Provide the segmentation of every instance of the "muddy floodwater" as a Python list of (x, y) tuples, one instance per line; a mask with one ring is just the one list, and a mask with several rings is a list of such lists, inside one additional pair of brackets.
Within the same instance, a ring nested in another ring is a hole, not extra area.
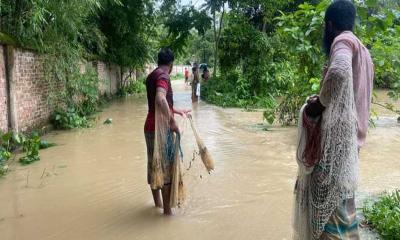
[[(131, 97), (115, 101), (100, 114), (94, 128), (70, 131), (52, 132), (44, 137), (48, 141), (58, 143), (56, 147), (41, 151), (41, 161), (28, 166), (12, 164), (10, 173), (0, 180), (0, 240), (19, 240), (82, 239), (87, 240), (118, 239), (158, 240), (171, 239), (177, 240), (200, 239), (214, 240), (253, 239), (291, 239), (291, 214), (294, 182), (297, 168), (294, 157), (296, 146), (296, 128), (275, 126), (264, 129), (261, 112), (246, 112), (239, 109), (223, 109), (202, 102), (192, 107), (188, 89), (180, 81), (174, 82), (176, 107), (193, 108), (193, 113), (198, 129), (216, 162), (216, 171), (210, 175), (206, 173), (199, 159), (195, 159), (184, 178), (187, 189), (187, 200), (181, 208), (176, 210), (174, 217), (164, 217), (159, 209), (154, 208), (146, 181), (146, 158), (143, 125), (147, 111), (146, 98)], [(366, 197), (387, 190), (392, 190), (400, 186), (400, 127), (393, 114), (376, 107), (381, 116), (376, 122), (376, 128), (370, 129), (366, 145), (361, 151), (360, 166), (359, 196)], [(192, 132), (186, 122), (182, 122), (185, 168), (188, 168), (196, 146)], [(107, 117), (113, 119), (111, 126), (102, 124)], [(379, 90), (378, 95), (382, 101), (386, 94)]]

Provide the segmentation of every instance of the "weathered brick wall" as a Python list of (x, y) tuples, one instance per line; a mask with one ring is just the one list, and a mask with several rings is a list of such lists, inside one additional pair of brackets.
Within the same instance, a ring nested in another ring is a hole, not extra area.
[(44, 68), (44, 57), (29, 51), (19, 49), (15, 49), (14, 54), (13, 83), (13, 90), (12, 94), (14, 95), (18, 128), (21, 132), (26, 130), (41, 126), (47, 123), (52, 111), (51, 107), (48, 103), (48, 98), (50, 94), (50, 84), (45, 80), (43, 66)]
[(108, 94), (115, 94), (117, 93), (120, 86), (121, 76), (120, 66), (113, 64), (107, 64), (103, 62), (99, 61), (95, 64), (97, 67), (97, 71), (100, 81), (100, 93), (103, 94), (107, 93)]
[(100, 81), (100, 83), (99, 90), (102, 95), (107, 94), (105, 93), (109, 94), (109, 80), (110, 78), (108, 68), (106, 64), (103, 62), (100, 61), (96, 62), (97, 67), (97, 71)]
[(116, 94), (119, 88), (121, 76), (120, 77), (121, 73), (120, 68), (118, 65), (112, 64), (110, 66), (109, 64), (110, 78), (110, 90), (111, 94)]
[(8, 130), (8, 115), (7, 100), (6, 77), (5, 68), (5, 64), (4, 53), (5, 49), (1, 44), (0, 47), (0, 128), (3, 132)]
[[(12, 78), (10, 82), (10, 97), (12, 100), (11, 110), (13, 118), (12, 124), (16, 131), (25, 131), (37, 128), (47, 124), (53, 110), (48, 97), (53, 95), (53, 91), (58, 91), (63, 87), (62, 83), (57, 84), (53, 82), (51, 84), (44, 78), (44, 56), (35, 53), (30, 51), (19, 49), (14, 49), (13, 57)], [(106, 64), (100, 61), (92, 63), (98, 73), (100, 80), (99, 93), (116, 94), (120, 85), (121, 74), (119, 66), (111, 64)], [(8, 116), (7, 93), (7, 84), (5, 68), (5, 47), (0, 44), (0, 129), (6, 132), (10, 116)], [(86, 62), (81, 62), (80, 67), (81, 73), (85, 72)]]

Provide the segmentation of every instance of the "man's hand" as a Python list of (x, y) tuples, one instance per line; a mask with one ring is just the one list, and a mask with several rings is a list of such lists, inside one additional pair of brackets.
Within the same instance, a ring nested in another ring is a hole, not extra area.
[(311, 104), (319, 102), (319, 96), (315, 94), (311, 96), (307, 99), (307, 104)]
[(307, 105), (305, 109), (307, 116), (314, 118), (320, 116), (325, 109), (325, 107), (320, 103), (319, 96), (317, 95), (311, 95), (307, 100)]
[(183, 117), (186, 117), (188, 113), (192, 112), (191, 111), (190, 109), (175, 109), (174, 107), (174, 113), (179, 115)]
[(175, 120), (173, 119), (172, 118), (170, 125), (170, 127), (171, 131), (172, 131), (178, 134), (179, 132), (180, 134), (180, 131), (178, 125), (177, 125)]

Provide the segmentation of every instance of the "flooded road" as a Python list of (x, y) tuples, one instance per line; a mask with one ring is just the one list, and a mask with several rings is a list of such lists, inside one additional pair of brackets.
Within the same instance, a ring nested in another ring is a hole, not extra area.
[[(41, 161), (26, 167), (15, 165), (12, 172), (0, 181), (0, 239), (36, 240), (63, 239), (138, 239), (143, 240), (174, 239), (219, 239), (291, 239), (291, 216), (293, 188), (297, 167), (294, 158), (296, 146), (296, 127), (270, 127), (268, 131), (262, 131), (262, 112), (245, 112), (238, 109), (224, 109), (203, 103), (193, 106), (190, 101), (189, 89), (185, 89), (181, 82), (174, 81), (175, 101), (178, 107), (192, 108), (198, 129), (216, 162), (216, 171), (210, 175), (206, 173), (200, 159), (196, 159), (184, 178), (187, 189), (187, 200), (182, 208), (176, 210), (174, 217), (163, 217), (161, 210), (153, 208), (152, 198), (146, 183), (146, 158), (143, 125), (147, 110), (146, 99), (133, 97), (114, 102), (99, 115), (99, 120), (94, 128), (62, 132), (52, 132), (44, 138), (57, 143), (56, 147), (41, 151)], [(377, 120), (377, 127), (370, 130), (366, 146), (362, 149), (360, 162), (361, 172), (359, 194), (365, 196), (400, 187), (400, 127), (393, 116), (385, 112), (383, 120)], [(188, 125), (182, 124), (184, 161), (187, 169), (196, 147), (193, 135)], [(113, 118), (113, 125), (101, 124), (107, 118)]]

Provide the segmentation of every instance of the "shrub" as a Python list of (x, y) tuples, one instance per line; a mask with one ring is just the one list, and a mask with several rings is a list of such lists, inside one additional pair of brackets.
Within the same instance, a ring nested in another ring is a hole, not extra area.
[(400, 190), (397, 190), (392, 193), (387, 193), (383, 195), (376, 201), (368, 200), (363, 208), (363, 212), (365, 216), (367, 221), (372, 227), (376, 229), (383, 239), (393, 240), (400, 239)]
[(26, 165), (40, 160), (39, 154), (39, 150), (41, 145), (41, 141), (39, 136), (37, 133), (33, 133), (30, 137), (25, 139), (22, 143), (22, 149), (26, 154), (25, 156), (20, 158), (19, 161), (21, 164)]
[(100, 97), (99, 96), (99, 79), (96, 70), (91, 66), (87, 64), (85, 73), (75, 72), (69, 80), (66, 85), (66, 97), (65, 102), (66, 106), (70, 107), (75, 109), (77, 113), (81, 116), (86, 116), (90, 115), (94, 113), (98, 110)]
[(146, 87), (144, 83), (145, 79), (131, 80), (131, 78), (128, 82), (128, 84), (120, 89), (119, 94), (121, 96), (125, 96), (133, 94), (141, 94), (145, 92), (146, 91)]
[(19, 159), (20, 163), (25, 165), (40, 160), (39, 154), (39, 150), (42, 149), (54, 146), (54, 144), (46, 141), (42, 141), (38, 133), (36, 132), (26, 135), (22, 133), (15, 133), (11, 131), (6, 133), (0, 132), (0, 176), (6, 174), (8, 167), (7, 162), (12, 156), (12, 152), (21, 147), (25, 155)]
[(90, 127), (90, 126), (89, 122), (86, 117), (79, 114), (77, 112), (74, 108), (68, 108), (67, 110), (59, 109), (55, 110), (51, 119), (51, 121), (53, 125), (56, 129), (69, 130), (67, 129), (81, 128)]
[(85, 73), (74, 72), (66, 83), (65, 90), (55, 97), (60, 100), (51, 118), (51, 122), (56, 129), (69, 129), (87, 127), (91, 126), (90, 125), (87, 117), (98, 111), (102, 102), (101, 101), (99, 93), (99, 83), (100, 81), (96, 72), (92, 66), (87, 65)]

